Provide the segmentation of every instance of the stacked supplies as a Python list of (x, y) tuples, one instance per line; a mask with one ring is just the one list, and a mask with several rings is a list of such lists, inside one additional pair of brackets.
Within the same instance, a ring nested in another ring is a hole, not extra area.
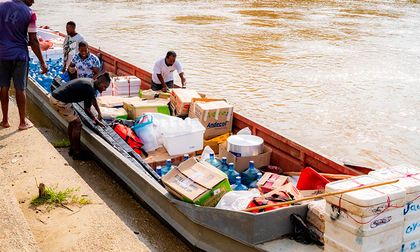
[[(371, 251), (398, 251), (401, 245), (402, 239), (402, 232), (404, 220), (403, 213), (403, 204), (405, 200), (406, 190), (396, 185), (384, 185), (373, 188), (364, 189), (346, 193), (339, 195), (326, 197), (326, 209), (327, 217), (325, 221), (325, 230), (324, 239), (326, 251), (356, 251), (360, 252)], [(368, 175), (364, 175), (330, 183), (326, 185), (326, 193), (333, 192), (360, 187), (366, 185), (382, 182), (382, 180), (376, 178)]]
[(378, 170), (370, 172), (369, 175), (377, 178), (386, 180), (395, 179), (399, 179), (397, 185), (405, 189), (407, 193), (403, 211), (404, 219), (403, 238), (403, 242), (401, 246), (400, 251), (406, 252), (410, 251), (420, 251), (420, 169), (412, 165), (406, 164)]
[(113, 77), (112, 80), (113, 95), (116, 96), (137, 96), (139, 92), (141, 84), (141, 80), (135, 76), (120, 76), (116, 77)]

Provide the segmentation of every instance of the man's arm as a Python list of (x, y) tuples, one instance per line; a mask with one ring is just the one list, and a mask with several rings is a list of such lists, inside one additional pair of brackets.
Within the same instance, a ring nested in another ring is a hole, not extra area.
[(93, 79), (96, 79), (99, 74), (101, 64), (99, 58), (95, 55), (91, 55), (93, 56), (92, 63), (93, 63), (91, 69), (93, 73)]
[(42, 69), (41, 74), (44, 74), (48, 72), (48, 68), (45, 63), (44, 59), (43, 59), (41, 51), (40, 46), (36, 33), (28, 33), (29, 35), (29, 45), (30, 45), (32, 50), (38, 59), (40, 63)]
[(175, 67), (181, 79), (182, 87), (184, 88), (186, 84), (186, 77), (185, 79), (183, 68), (180, 62), (178, 61), (175, 62)]
[(182, 87), (185, 88), (186, 86), (186, 79), (184, 75), (184, 72), (180, 72), (182, 73), (179, 73), (179, 75), (181, 79)]
[[(96, 123), (94, 124), (101, 125), (99, 126), (104, 127), (104, 124), (99, 120), (94, 115), (91, 110), (91, 104), (86, 105), (86, 101), (85, 100), (85, 105), (84, 110), (87, 115)], [(93, 103), (93, 100), (92, 101)]]
[(101, 121), (102, 119), (102, 115), (96, 99), (95, 97), (92, 101), (92, 103), (98, 114), (98, 120)]
[(97, 67), (92, 67), (91, 69), (94, 75), (93, 74), (93, 79), (96, 80), (96, 79), (99, 74), (99, 68)]
[(63, 65), (62, 72), (64, 73), (66, 70), (66, 63), (68, 59), (69, 53), (69, 46), (68, 44), (69, 36), (66, 36), (66, 37), (63, 43)]
[(157, 76), (160, 81), (162, 85), (162, 91), (165, 92), (169, 89), (167, 87), (166, 85), (162, 75), (161, 74), (157, 74)]

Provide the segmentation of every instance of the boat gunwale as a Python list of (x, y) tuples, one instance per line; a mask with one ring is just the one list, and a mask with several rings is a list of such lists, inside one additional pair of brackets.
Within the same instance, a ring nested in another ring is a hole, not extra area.
[[(280, 134), (276, 131), (270, 128), (252, 120), (243, 114), (234, 111), (233, 115), (234, 119), (234, 123), (239, 121), (245, 123), (251, 130), (254, 135), (258, 135), (259, 131), (275, 140), (279, 141), (285, 145), (297, 150), (299, 153), (293, 155), (293, 150), (286, 151), (271, 145), (274, 151), (272, 155), (276, 155), (280, 156), (281, 153), (294, 159), (290, 164), (283, 165), (284, 171), (299, 171), (308, 166), (312, 167), (321, 172), (354, 175), (361, 175), (365, 173), (352, 168), (344, 166), (344, 163), (336, 161), (326, 155), (305, 146), (297, 141), (291, 139)], [(131, 63), (111, 54), (89, 44), (89, 49), (96, 55), (100, 54), (103, 61), (105, 70), (118, 75), (134, 75), (141, 79), (141, 89), (150, 89), (152, 74), (145, 70), (138, 67)], [(47, 31), (52, 32), (62, 37), (67, 36), (59, 31), (53, 31), (49, 28)], [(310, 157), (319, 163), (322, 168), (310, 161)], [(118, 72), (122, 65), (126, 69), (131, 69), (131, 71), (122, 70)], [(281, 159), (281, 157), (277, 157), (277, 159)], [(107, 62), (106, 58), (110, 59)], [(300, 166), (297, 170), (297, 166)], [(280, 153), (275, 153), (277, 151)]]

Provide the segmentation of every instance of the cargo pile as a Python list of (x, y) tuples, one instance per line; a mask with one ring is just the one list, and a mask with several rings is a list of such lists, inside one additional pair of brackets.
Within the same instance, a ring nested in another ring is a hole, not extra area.
[[(100, 104), (107, 107), (112, 104), (122, 106), (127, 113), (127, 118), (132, 120), (132, 128), (149, 154), (145, 161), (157, 172), (166, 188), (173, 196), (183, 201), (197, 205), (237, 211), (242, 211), (248, 208), (261, 207), (250, 212), (257, 213), (272, 211), (291, 206), (288, 204), (278, 205), (281, 201), (304, 200), (306, 196), (343, 190), (392, 178), (405, 178), (413, 184), (405, 183), (405, 189), (395, 185), (390, 185), (327, 197), (326, 200), (308, 201), (308, 212), (306, 222), (311, 233), (331, 251), (372, 251), (386, 249), (401, 249), (401, 251), (417, 251), (410, 249), (419, 239), (419, 201), (418, 196), (419, 192), (417, 175), (411, 168), (402, 173), (400, 168), (389, 169), (374, 173), (369, 176), (361, 176), (333, 182), (309, 167), (305, 168), (294, 177), (271, 172), (264, 172), (270, 165), (272, 149), (259, 137), (251, 134), (250, 130), (242, 130), (236, 134), (232, 134), (233, 107), (224, 99), (201, 97), (197, 91), (186, 89), (172, 89), (170, 95), (152, 91), (140, 91), (141, 97), (100, 97)], [(332, 176), (333, 181), (338, 179)]]
[[(418, 168), (408, 165), (388, 168), (372, 172), (368, 175), (353, 177), (338, 177), (333, 174), (321, 174), (308, 166), (299, 172), (286, 172), (282, 175), (280, 168), (270, 166), (272, 150), (261, 137), (255, 135), (247, 128), (233, 134), (232, 130), (233, 116), (233, 106), (224, 99), (202, 97), (198, 92), (188, 89), (174, 89), (169, 93), (165, 93), (148, 90), (140, 90), (141, 81), (134, 76), (114, 77), (110, 89), (97, 98), (104, 119), (112, 125), (114, 129), (138, 154), (143, 155), (145, 161), (159, 176), (168, 192), (180, 200), (199, 206), (213, 207), (233, 211), (247, 211), (255, 214), (303, 206), (301, 210), (311, 238), (325, 244), (326, 251), (400, 251), (405, 252), (420, 251), (420, 173)], [(318, 201), (305, 201), (307, 196), (335, 192), (396, 178), (401, 179), (399, 183), (330, 196)], [(284, 232), (291, 229), (291, 224), (287, 221)], [(291, 204), (286, 202), (298, 200), (298, 204)], [(47, 85), (47, 81), (39, 81)]]

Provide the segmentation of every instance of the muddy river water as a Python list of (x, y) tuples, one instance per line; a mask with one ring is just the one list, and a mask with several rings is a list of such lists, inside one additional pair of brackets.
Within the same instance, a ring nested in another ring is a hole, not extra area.
[[(189, 86), (209, 95), (228, 98), (235, 106), (235, 110), (312, 149), (330, 157), (340, 160), (348, 160), (377, 168), (406, 162), (420, 165), (420, 28), (420, 4), (417, 0), (405, 1), (336, 1), (330, 0), (308, 1), (217, 1), (192, 1), (80, 0), (64, 1), (42, 0), (35, 3), (33, 7), (37, 12), (39, 25), (48, 25), (54, 29), (64, 31), (66, 22), (73, 19), (77, 24), (77, 29), (90, 43), (151, 72), (155, 61), (164, 55), (167, 50), (172, 49), (178, 53), (178, 60), (183, 64)], [(153, 244), (152, 248), (163, 249)]]

